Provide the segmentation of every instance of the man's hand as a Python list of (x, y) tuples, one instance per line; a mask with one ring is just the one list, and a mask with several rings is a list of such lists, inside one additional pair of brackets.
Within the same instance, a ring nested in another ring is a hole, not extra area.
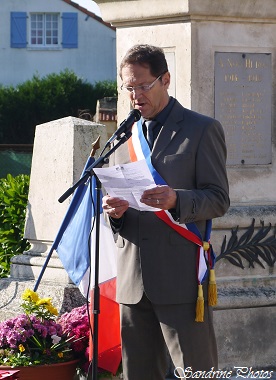
[(176, 207), (177, 198), (176, 191), (168, 186), (166, 185), (159, 185), (155, 187), (144, 191), (144, 193), (143, 193), (140, 201), (145, 204), (149, 206), (166, 210), (172, 209)]
[(129, 203), (125, 200), (115, 197), (111, 197), (107, 195), (103, 197), (102, 201), (102, 205), (103, 209), (107, 214), (110, 217), (117, 219), (121, 218), (124, 213), (128, 208), (129, 207)]

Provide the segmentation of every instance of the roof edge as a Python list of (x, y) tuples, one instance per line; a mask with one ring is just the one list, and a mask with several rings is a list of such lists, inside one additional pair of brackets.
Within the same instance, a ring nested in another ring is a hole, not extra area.
[(68, 0), (61, 0), (64, 2), (72, 6), (82, 12), (86, 14), (90, 17), (96, 20), (106, 26), (113, 30), (116, 30), (116, 28), (109, 23), (104, 21), (100, 16), (98, 16), (93, 12), (92, 12), (76, 3), (74, 1)]

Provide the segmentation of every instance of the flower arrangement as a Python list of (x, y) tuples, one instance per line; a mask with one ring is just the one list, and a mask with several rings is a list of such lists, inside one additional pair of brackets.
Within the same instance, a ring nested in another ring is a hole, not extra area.
[(90, 329), (88, 316), (87, 311), (87, 306), (83, 304), (83, 306), (75, 308), (72, 311), (62, 314), (58, 321), (61, 326), (64, 333), (69, 337), (74, 339), (71, 343), (71, 347), (74, 353), (75, 357), (79, 359), (79, 367), (81, 371), (85, 373), (88, 371), (89, 363), (89, 334)]
[[(75, 357), (79, 359), (79, 363), (78, 372), (82, 375), (86, 375), (89, 369), (89, 333), (90, 329), (89, 322), (86, 305), (76, 308), (69, 312), (63, 314), (58, 320), (62, 327), (64, 333), (65, 333), (70, 337), (75, 337), (77, 340), (73, 341), (71, 347), (75, 354)], [(98, 379), (113, 379), (112, 373), (102, 369), (98, 367)], [(122, 375), (122, 366), (120, 365), (116, 375), (118, 376)], [(77, 339), (82, 337), (84, 339)]]
[(66, 313), (57, 319), (58, 310), (53, 306), (50, 298), (39, 298), (37, 293), (29, 289), (27, 289), (22, 296), (23, 301), (22, 306), (24, 313), (0, 323), (0, 365), (15, 367), (22, 366), (32, 366), (44, 364), (51, 364), (69, 361), (78, 358), (83, 366), (87, 357), (86, 355), (89, 339), (89, 326), (87, 314), (85, 314), (86, 306), (74, 309), (71, 313)]
[[(0, 323), (0, 366), (19, 367), (36, 366), (46, 364), (53, 364), (67, 362), (76, 359), (78, 360), (77, 371), (81, 378), (86, 377), (89, 367), (89, 347), (90, 325), (87, 310), (87, 305), (75, 308), (71, 311), (65, 313), (58, 317), (58, 310), (53, 306), (50, 298), (40, 298), (37, 293), (27, 288), (21, 297), (23, 301), (21, 305), (24, 313)], [(98, 373), (99, 379), (104, 378), (112, 378), (112, 374), (99, 368)], [(118, 371), (118, 376), (122, 371), (121, 366)]]

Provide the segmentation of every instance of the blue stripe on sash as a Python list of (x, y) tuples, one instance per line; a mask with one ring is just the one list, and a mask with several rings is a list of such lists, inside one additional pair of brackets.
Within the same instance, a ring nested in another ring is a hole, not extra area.
[[(150, 171), (156, 184), (159, 185), (167, 185), (166, 181), (162, 178), (162, 177), (156, 170), (152, 164), (151, 159), (151, 151), (148, 144), (143, 132), (143, 129), (141, 120), (140, 119), (137, 123), (138, 135), (142, 150), (143, 153)], [(188, 229), (188, 230), (192, 232), (202, 240), (202, 237), (195, 223), (187, 223), (185, 224)], [(211, 230), (211, 228), (207, 228), (206, 231), (206, 237), (209, 236), (209, 238), (205, 241), (209, 241)]]
[(148, 166), (155, 182), (158, 185), (166, 185), (166, 182), (156, 170), (153, 166), (151, 160), (151, 151), (148, 144), (143, 132), (142, 123), (140, 119), (136, 124), (137, 124), (138, 131), (138, 135), (143, 153), (146, 160)]

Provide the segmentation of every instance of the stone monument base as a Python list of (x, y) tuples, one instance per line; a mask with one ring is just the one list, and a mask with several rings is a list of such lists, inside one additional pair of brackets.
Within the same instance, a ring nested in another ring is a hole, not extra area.
[[(11, 278), (8, 278), (0, 280), (0, 302), (1, 306), (0, 311), (0, 322), (13, 317), (23, 312), (20, 306), (22, 301), (21, 296), (26, 288), (33, 289), (35, 284), (35, 280), (23, 280)], [(44, 281), (37, 291), (41, 298), (47, 297), (51, 297), (53, 305), (57, 308), (60, 314), (70, 310), (75, 307), (83, 305), (86, 301), (76, 286), (72, 284), (65, 285), (63, 284), (56, 284), (53, 282)]]

